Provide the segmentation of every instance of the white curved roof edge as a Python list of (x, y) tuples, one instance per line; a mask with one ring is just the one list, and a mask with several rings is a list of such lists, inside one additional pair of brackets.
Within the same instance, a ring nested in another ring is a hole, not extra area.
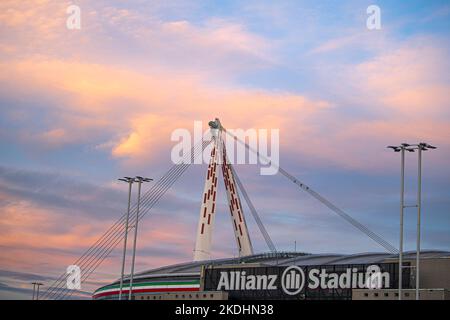
[[(161, 274), (174, 275), (180, 275), (184, 273), (177, 273), (177, 270), (182, 269), (192, 268), (203, 265), (212, 264), (218, 265), (223, 264), (229, 264), (238, 263), (246, 260), (259, 259), (264, 260), (266, 254), (267, 256), (267, 263), (277, 259), (276, 254), (278, 253), (271, 252), (267, 253), (262, 253), (249, 256), (232, 258), (223, 258), (208, 260), (187, 262), (164, 266), (144, 271), (139, 273), (134, 277), (146, 277), (156, 275), (159, 270), (167, 270), (169, 271)], [(278, 263), (281, 264), (285, 264), (291, 262), (300, 261), (298, 262), (319, 258), (331, 258), (323, 264), (328, 264), (338, 262), (347, 259), (354, 259), (366, 257), (380, 257), (381, 260), (398, 257), (398, 254), (385, 253), (381, 252), (366, 252), (354, 254), (335, 254), (331, 253), (327, 254), (307, 254), (296, 252), (279, 252), (280, 256), (278, 259), (283, 260)], [(435, 253), (434, 257), (450, 256), (450, 251), (438, 250), (422, 250), (420, 254), (430, 254)], [(404, 251), (404, 257), (415, 255), (415, 251)], [(290, 258), (282, 257), (282, 256), (287, 254), (297, 254), (298, 256)]]

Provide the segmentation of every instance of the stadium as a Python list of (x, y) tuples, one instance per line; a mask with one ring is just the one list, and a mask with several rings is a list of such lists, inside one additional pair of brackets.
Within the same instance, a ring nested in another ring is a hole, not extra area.
[[(398, 267), (398, 255), (382, 253), (366, 253), (350, 255), (330, 254), (311, 254), (291, 252), (259, 254), (238, 258), (222, 259), (184, 263), (157, 268), (136, 274), (132, 294), (133, 299), (140, 300), (161, 300), (172, 299), (192, 300), (263, 299), (317, 299), (324, 300), (328, 299), (339, 300), (362, 299), (398, 299), (397, 281)], [(306, 268), (315, 266), (332, 271), (342, 272), (347, 268), (362, 268), (374, 264), (381, 265), (390, 275), (389, 288), (371, 289), (357, 289), (353, 288), (305, 290), (297, 295), (285, 295), (281, 290), (243, 290), (219, 291), (212, 287), (217, 281), (214, 274), (207, 271), (238, 270), (246, 270), (247, 274), (260, 272), (267, 273), (291, 266), (299, 266)], [(421, 256), (421, 299), (431, 299), (435, 300), (450, 299), (450, 252), (436, 251), (422, 251)], [(119, 289), (119, 280), (109, 285), (99, 288), (93, 295), (93, 299), (118, 299)], [(402, 295), (404, 299), (414, 299), (414, 285), (415, 273), (408, 268), (404, 271)], [(414, 266), (415, 260), (415, 253), (407, 251), (404, 255), (405, 263)], [(127, 278), (125, 278), (123, 292), (128, 294)]]
[[(280, 167), (279, 171), (303, 190), (309, 193), (336, 213), (385, 248), (385, 253), (333, 254), (315, 254), (300, 252), (283, 252), (277, 251), (237, 175), (228, 159), (224, 143), (221, 137), (223, 132), (227, 133), (218, 119), (210, 122), (212, 137), (211, 157), (206, 176), (204, 191), (202, 195), (193, 261), (180, 264), (166, 266), (126, 276), (122, 273), (121, 278), (113, 283), (97, 289), (93, 295), (93, 299), (176, 300), (238, 300), (255, 299), (310, 300), (415, 299), (431, 299), (435, 300), (450, 299), (450, 252), (440, 251), (420, 251), (420, 270), (417, 264), (419, 258), (415, 252), (403, 252), (400, 256), (397, 249), (305, 185)], [(217, 167), (221, 168), (239, 258), (211, 259), (211, 243), (215, 213), (218, 176)], [(254, 254), (253, 248), (239, 194), (242, 194), (270, 250), (268, 253)], [(402, 273), (398, 272), (401, 265)]]

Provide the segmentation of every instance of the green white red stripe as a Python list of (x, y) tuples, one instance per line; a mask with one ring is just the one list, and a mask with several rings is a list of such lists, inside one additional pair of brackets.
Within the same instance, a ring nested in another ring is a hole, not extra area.
[[(162, 281), (158, 282), (146, 282), (133, 284), (133, 293), (148, 293), (167, 292), (194, 291), (198, 291), (200, 286), (199, 280), (190, 280), (186, 281), (176, 281), (166, 282)], [(118, 295), (119, 291), (120, 285), (116, 284), (117, 285), (112, 285), (103, 287), (95, 291), (93, 295), (93, 299), (105, 296), (114, 295)], [(128, 294), (129, 290), (129, 285), (128, 287), (125, 283), (122, 290), (122, 294)]]

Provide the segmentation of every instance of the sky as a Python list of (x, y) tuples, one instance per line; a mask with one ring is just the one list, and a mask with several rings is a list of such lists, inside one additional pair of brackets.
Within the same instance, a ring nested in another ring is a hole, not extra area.
[[(439, 149), (423, 154), (423, 193), (422, 248), (450, 251), (450, 36), (449, 1), (164, 1), (2, 0), (0, 6), (0, 299), (31, 299), (31, 281), (36, 280), (48, 286), (126, 211), (127, 187), (116, 178), (139, 175), (158, 179), (171, 167), (172, 132), (178, 128), (193, 129), (194, 120), (206, 123), (218, 116), (227, 128), (280, 129), (280, 165), (392, 244), (398, 245), (399, 180), (400, 156), (386, 149), (386, 145), (427, 141)], [(280, 175), (262, 176), (255, 165), (236, 165), (236, 169), (278, 250), (295, 250), (312, 253), (342, 253), (379, 252), (383, 249)], [(206, 169), (206, 165), (193, 165), (141, 222), (136, 264), (137, 271), (191, 260)], [(213, 258), (236, 256), (237, 250), (227, 211), (223, 184), (219, 183), (219, 200), (213, 244)], [(84, 296), (119, 276), (121, 251), (117, 248), (82, 287)], [(406, 154), (406, 200), (410, 205), (416, 201), (417, 154)], [(407, 208), (405, 226), (405, 250), (415, 250), (415, 211)], [(374, 4), (381, 8), (381, 30), (368, 30), (366, 7)], [(68, 5), (80, 6), (81, 28), (72, 30), (66, 27)], [(249, 227), (256, 253), (268, 251), (247, 209)]]

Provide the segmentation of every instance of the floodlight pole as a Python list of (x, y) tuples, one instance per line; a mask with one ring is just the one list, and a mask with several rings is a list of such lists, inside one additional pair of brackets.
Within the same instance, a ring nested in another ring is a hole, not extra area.
[(124, 243), (122, 261), (121, 275), (120, 282), (119, 296), (119, 300), (122, 300), (123, 284), (125, 265), (125, 263), (127, 244), (128, 229), (129, 221), (130, 207), (131, 201), (131, 197), (132, 185), (134, 181), (134, 178), (126, 177), (118, 180), (123, 181), (129, 183), (128, 202), (127, 213), (126, 217), (125, 228)]
[(421, 238), (421, 199), (422, 177), (422, 152), (432, 149), (436, 149), (436, 147), (431, 145), (427, 143), (422, 142), (416, 145), (418, 151), (418, 177), (417, 200), (417, 228), (416, 251), (416, 295), (416, 300), (420, 300), (420, 260)]
[(417, 201), (417, 229), (416, 252), (416, 300), (420, 300), (419, 288), (420, 286), (420, 251), (421, 243), (420, 245), (421, 239), (421, 187), (422, 165), (422, 151), (423, 149), (422, 144), (419, 144), (418, 151), (418, 178)]
[(42, 284), (43, 283), (38, 283), (36, 284), (37, 288), (36, 295), (36, 300), (39, 300), (39, 289)]
[(405, 209), (404, 200), (404, 184), (405, 150), (411, 152), (418, 150), (418, 176), (417, 199), (417, 204), (413, 207), (417, 207), (417, 228), (416, 251), (416, 264), (415, 268), (416, 272), (416, 285), (415, 283), (416, 300), (420, 300), (420, 259), (421, 237), (421, 207), (422, 161), (422, 151), (426, 151), (430, 149), (436, 149), (436, 147), (423, 142), (411, 145), (403, 142), (400, 146), (388, 146), (388, 148), (392, 149), (396, 152), (401, 152), (401, 189), (400, 220), (400, 237), (399, 260), (399, 291), (398, 289), (399, 300), (402, 300), (402, 282), (403, 260), (403, 233), (404, 207)]
[(44, 284), (43, 283), (35, 282), (31, 283), (33, 284), (33, 295), (32, 300), (39, 300), (39, 287)]
[(402, 278), (403, 268), (403, 248), (404, 234), (403, 236), (404, 230), (404, 207), (405, 209), (404, 200), (404, 186), (405, 164), (405, 151), (414, 152), (410, 146), (410, 145), (406, 143), (402, 143), (401, 145), (397, 146), (387, 146), (391, 149), (396, 152), (401, 152), (401, 164), (400, 187), (400, 226), (399, 239), (398, 276), (398, 300), (402, 300), (402, 286), (403, 282)]
[(399, 280), (398, 289), (398, 299), (402, 301), (402, 288), (403, 280), (402, 282), (403, 266), (403, 244), (404, 234), (403, 236), (404, 228), (404, 185), (405, 163), (405, 149), (403, 146), (401, 149), (401, 177), (400, 208), (400, 232), (399, 255), (399, 268), (398, 272), (399, 272), (398, 276)]
[(33, 284), (32, 301), (33, 300), (35, 300), (35, 292), (36, 282), (31, 283)]
[(152, 180), (152, 179), (140, 177), (141, 176), (137, 176), (135, 179), (136, 182), (138, 182), (138, 192), (137, 209), (134, 228), (134, 238), (133, 249), (132, 258), (131, 271), (129, 283), (129, 295), (128, 300), (131, 300), (132, 296), (132, 292), (134, 273), (135, 262), (136, 248), (138, 229), (139, 214), (140, 208), (141, 190), (141, 186), (143, 182), (148, 182)]

